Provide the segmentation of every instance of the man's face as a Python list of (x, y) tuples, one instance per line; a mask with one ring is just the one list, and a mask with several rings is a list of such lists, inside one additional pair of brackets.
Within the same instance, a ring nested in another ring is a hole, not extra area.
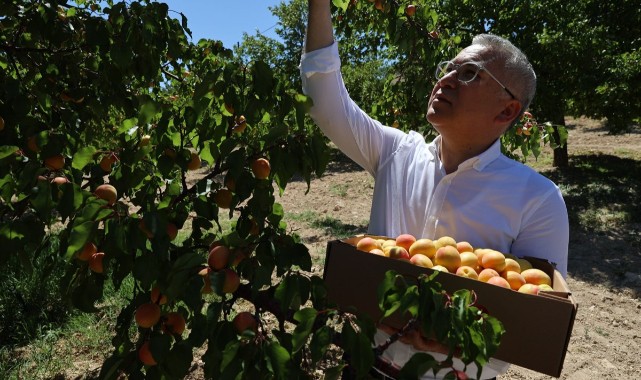
[[(454, 70), (440, 79), (434, 87), (429, 100), (426, 117), (429, 122), (443, 135), (462, 136), (473, 138), (477, 135), (491, 136), (496, 139), (502, 132), (501, 128), (495, 128), (496, 116), (501, 113), (507, 101), (511, 100), (511, 96), (493, 79), (484, 70), (480, 70), (475, 79), (467, 83), (460, 82), (457, 78), (458, 73)], [(463, 50), (451, 61), (455, 64), (462, 64), (468, 62), (474, 62), (479, 63), (485, 67), (500, 80), (505, 83), (505, 73), (498, 59), (492, 62), (491, 56), (485, 47), (478, 45), (471, 45)]]

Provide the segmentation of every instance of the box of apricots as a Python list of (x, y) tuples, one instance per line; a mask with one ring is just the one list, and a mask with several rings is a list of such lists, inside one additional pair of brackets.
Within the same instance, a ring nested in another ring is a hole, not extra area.
[[(345, 310), (354, 309), (367, 314), (377, 322), (384, 314), (378, 307), (377, 290), (387, 271), (392, 270), (410, 279), (440, 271), (434, 280), (439, 281), (448, 294), (460, 289), (470, 289), (476, 293), (478, 304), (503, 323), (505, 331), (495, 358), (554, 377), (560, 377), (578, 306), (561, 274), (547, 261), (529, 257), (520, 257), (488, 248), (473, 247), (468, 243), (445, 236), (435, 240), (418, 238), (406, 234), (393, 238), (381, 236), (363, 235), (329, 242), (327, 248), (324, 275), (329, 300)], [(409, 317), (402, 311), (398, 311), (382, 322), (396, 328), (404, 327)]]

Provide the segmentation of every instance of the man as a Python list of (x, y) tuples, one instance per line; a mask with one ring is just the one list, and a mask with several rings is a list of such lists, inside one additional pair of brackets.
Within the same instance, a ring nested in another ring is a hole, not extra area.
[[(406, 133), (383, 125), (366, 114), (350, 99), (341, 77), (337, 45), (334, 41), (329, 0), (309, 0), (308, 26), (305, 49), (300, 66), (304, 92), (314, 100), (311, 116), (324, 133), (347, 155), (375, 177), (375, 186), (368, 233), (393, 237), (403, 233), (434, 239), (445, 235), (470, 242), (474, 247), (494, 249), (519, 256), (534, 256), (553, 262), (564, 277), (567, 273), (567, 256), (569, 231), (566, 207), (558, 187), (530, 168), (502, 155), (500, 149), (500, 136), (518, 120), (533, 99), (536, 83), (536, 77), (526, 57), (507, 40), (491, 35), (479, 35), (452, 60), (441, 63), (436, 69), (437, 82), (427, 104), (427, 119), (441, 135), (428, 145), (417, 132)], [(401, 367), (415, 350), (426, 349), (440, 361), (444, 356), (421, 345), (396, 342), (385, 351), (384, 358)], [(509, 364), (493, 359), (483, 370), (483, 379), (491, 378), (506, 371)], [(375, 338), (377, 345), (389, 336), (389, 329), (381, 328)], [(430, 372), (424, 378), (442, 378), (444, 371), (435, 375)], [(476, 377), (476, 367), (467, 370), (469, 377)]]

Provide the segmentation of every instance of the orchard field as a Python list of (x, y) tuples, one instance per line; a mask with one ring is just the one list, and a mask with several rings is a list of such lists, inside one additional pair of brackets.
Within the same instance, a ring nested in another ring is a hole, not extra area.
[[(531, 158), (528, 163), (560, 185), (565, 197), (571, 221), (571, 235), (568, 284), (579, 307), (561, 379), (634, 378), (641, 367), (641, 359), (638, 354), (641, 343), (641, 199), (638, 193), (641, 183), (641, 131), (637, 127), (627, 134), (615, 136), (607, 134), (599, 122), (583, 119), (568, 119), (570, 168), (561, 170), (551, 168), (551, 153), (545, 150), (536, 162)], [(304, 181), (293, 181), (279, 200), (286, 211), (285, 219), (291, 232), (299, 235), (310, 250), (314, 264), (312, 271), (321, 275), (327, 241), (366, 232), (374, 179), (335, 149), (328, 170), (322, 178), (313, 178), (309, 192)], [(100, 305), (103, 309), (95, 318), (73, 318), (70, 326), (49, 331), (42, 325), (42, 336), (36, 337), (30, 345), (2, 352), (0, 369), (22, 374), (21, 378), (62, 379), (91, 379), (97, 376), (102, 362), (109, 353), (108, 342), (115, 316), (110, 310), (118, 301), (116, 296)], [(502, 379), (534, 380), (551, 378), (529, 370), (513, 366)], [(188, 379), (203, 379), (203, 364), (196, 351)], [(223, 225), (226, 216), (220, 215)]]

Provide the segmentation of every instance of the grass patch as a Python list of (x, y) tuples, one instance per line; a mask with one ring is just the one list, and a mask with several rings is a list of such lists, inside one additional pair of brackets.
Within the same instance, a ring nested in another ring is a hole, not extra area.
[(349, 185), (342, 183), (340, 184), (334, 184), (330, 186), (330, 192), (334, 195), (341, 197), (345, 197), (347, 194), (347, 190), (349, 189)]

